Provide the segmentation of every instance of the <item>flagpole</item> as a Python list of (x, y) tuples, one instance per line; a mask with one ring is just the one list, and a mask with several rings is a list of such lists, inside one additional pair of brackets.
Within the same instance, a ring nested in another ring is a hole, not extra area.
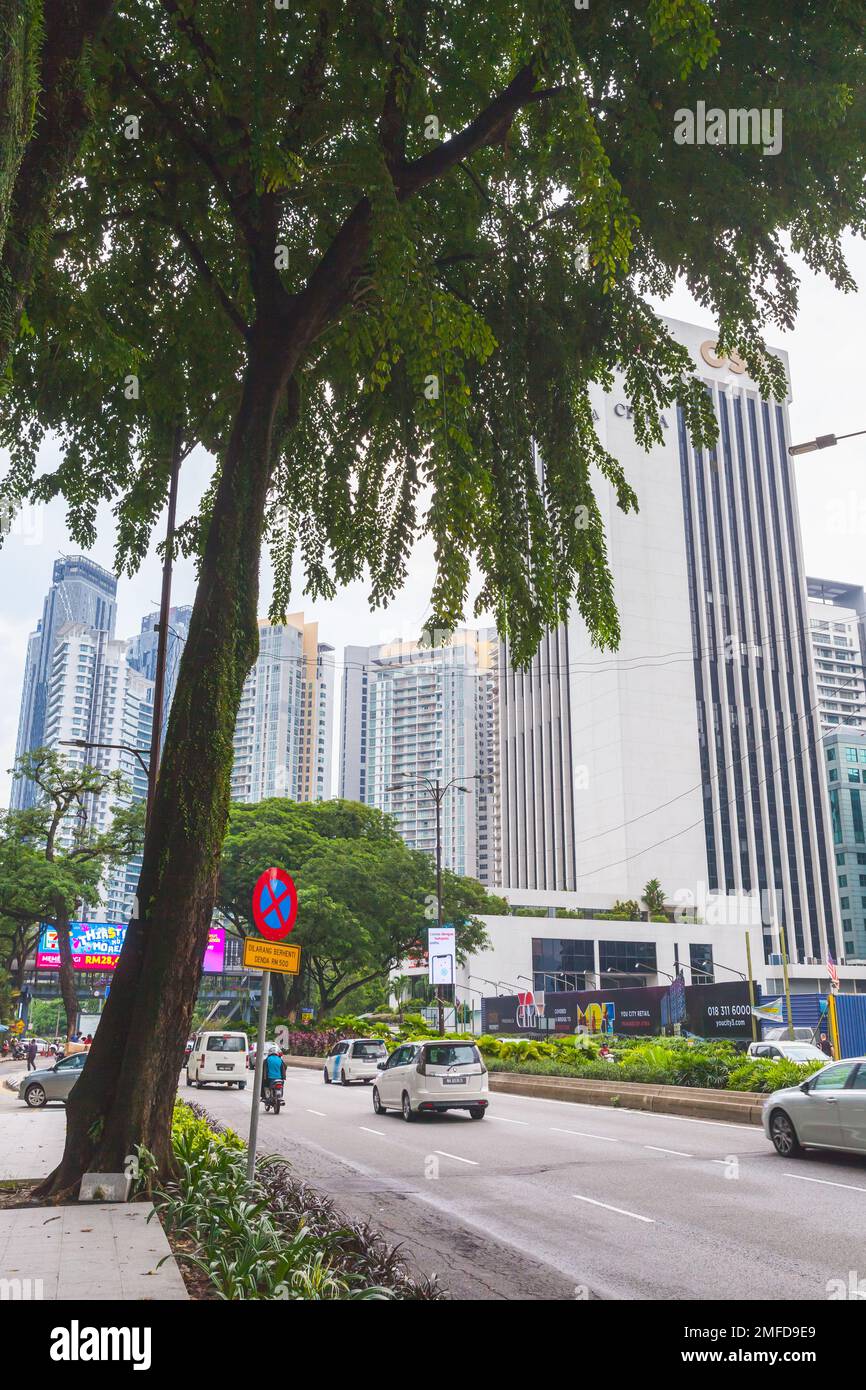
[(784, 987), (788, 1020), (788, 1037), (790, 1041), (794, 1039), (792, 1010), (788, 969), (788, 962), (784, 926), (780, 921), (779, 929), (783, 971)]
[(757, 1027), (757, 1020), (755, 1014), (755, 994), (752, 964), (750, 940), (750, 933), (746, 929), (745, 936), (748, 977), (752, 1037), (753, 1041), (757, 1041), (758, 1036)]

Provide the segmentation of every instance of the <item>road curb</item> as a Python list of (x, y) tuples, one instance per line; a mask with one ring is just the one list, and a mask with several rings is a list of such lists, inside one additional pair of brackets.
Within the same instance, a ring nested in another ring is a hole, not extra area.
[(597, 1080), (489, 1071), (490, 1091), (578, 1103), (725, 1121), (760, 1125), (764, 1095), (755, 1093), (694, 1088), (621, 1082), (610, 1083)]

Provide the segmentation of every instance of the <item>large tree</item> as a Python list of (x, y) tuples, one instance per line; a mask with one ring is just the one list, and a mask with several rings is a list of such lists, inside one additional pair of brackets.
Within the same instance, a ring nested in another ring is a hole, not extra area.
[[(413, 950), (424, 950), (435, 894), (435, 870), (429, 855), (408, 848), (397, 833), (392, 819), (373, 808), (352, 802), (294, 803), (285, 799), (273, 799), (253, 805), (232, 805), (222, 856), (217, 905), (241, 936), (254, 931), (250, 910), (251, 888), (264, 867), (274, 864), (287, 868), (297, 880), (299, 909), (292, 941), (301, 945), (305, 978), (314, 986), (322, 1015), (334, 1009), (358, 987), (382, 978)], [(458, 956), (460, 960), (485, 946), (486, 934), (477, 914), (508, 911), (505, 902), (489, 894), (478, 881), (445, 871), (443, 878), (443, 919), (455, 923)], [(282, 1014), (299, 1004), (300, 981), (287, 993), (282, 976), (273, 976), (276, 1011)]]
[[(476, 603), (492, 611), (519, 661), (574, 603), (599, 644), (617, 644), (617, 616), (592, 478), (597, 470), (628, 509), (636, 494), (595, 433), (588, 389), (622, 369), (640, 443), (661, 439), (660, 412), (677, 401), (699, 445), (715, 436), (708, 400), (687, 356), (646, 303), (682, 276), (719, 326), (720, 351), (738, 347), (761, 388), (782, 390), (780, 363), (762, 345), (763, 324), (793, 324), (797, 279), (785, 255), (788, 243), (843, 289), (852, 284), (839, 245), (844, 227), (864, 228), (864, 61), (861, 1), (631, 0), (579, 8), (559, 0), (460, 0), (438, 7), (421, 0), (303, 0), (233, 6), (218, 0), (140, 0), (118, 7), (93, 55), (92, 127), (57, 206), (56, 258), (31, 293), (0, 428), (11, 455), (10, 496), (65, 494), (76, 541), (92, 543), (98, 500), (116, 498), (120, 566), (139, 561), (166, 491), (171, 430), (205, 444), (218, 459), (213, 485), (181, 537), (199, 557), (199, 587), (173, 705), (134, 919), (96, 1045), (69, 1105), (66, 1154), (50, 1186), (57, 1195), (74, 1188), (85, 1166), (116, 1170), (139, 1141), (168, 1166), (172, 1079), (195, 997), (228, 811), (232, 734), (243, 681), (257, 650), (258, 565), (263, 536), (272, 543), (276, 576), (273, 615), (285, 610), (296, 551), (314, 598), (369, 572), (372, 602), (384, 604), (404, 581), (415, 536), (431, 535), (438, 567), (431, 600), (435, 624), (450, 628), (463, 616), (474, 560), (482, 576)], [(675, 114), (697, 104), (784, 111), (784, 143), (773, 157), (754, 144), (676, 144)], [(37, 477), (38, 446), (52, 428), (63, 444), (59, 468)]]
[[(70, 939), (70, 920), (82, 904), (98, 904), (101, 881), (107, 870), (130, 859), (141, 850), (144, 824), (144, 806), (130, 803), (128, 786), (121, 774), (85, 764), (72, 763), (47, 747), (21, 756), (13, 776), (32, 782), (37, 800), (32, 808), (0, 812), (0, 917), (18, 928), (11, 936), (9, 956), (17, 961), (17, 977), (22, 979), (27, 950), (33, 946), (40, 924), (54, 927), (57, 933), (60, 992), (65, 1006), (67, 1038), (75, 1031), (78, 1008), (77, 984)], [(110, 801), (105, 829), (89, 822), (89, 811), (102, 797)]]

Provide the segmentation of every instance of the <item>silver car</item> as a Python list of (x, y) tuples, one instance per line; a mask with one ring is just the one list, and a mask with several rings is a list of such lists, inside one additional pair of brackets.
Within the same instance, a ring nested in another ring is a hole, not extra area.
[(808, 1147), (844, 1150), (856, 1153), (866, 1153), (866, 1058), (855, 1058), (831, 1063), (796, 1086), (773, 1092), (765, 1101), (762, 1114), (764, 1130), (779, 1155), (785, 1158), (797, 1157)]
[(18, 1096), (32, 1108), (40, 1108), (50, 1101), (65, 1101), (84, 1067), (87, 1057), (87, 1053), (75, 1053), (58, 1061), (52, 1066), (32, 1071), (23, 1077), (19, 1086)]

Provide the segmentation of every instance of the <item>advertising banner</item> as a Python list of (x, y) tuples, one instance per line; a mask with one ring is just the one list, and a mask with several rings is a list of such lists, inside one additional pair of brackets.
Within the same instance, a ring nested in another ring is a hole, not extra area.
[[(115, 970), (126, 933), (126, 923), (94, 923), (74, 921), (70, 923), (70, 940), (74, 969), (82, 971), (109, 972)], [(43, 925), (40, 932), (35, 964), (38, 969), (59, 970), (60, 960), (56, 929)], [(203, 968), (206, 973), (223, 973), (225, 953), (225, 928), (215, 927), (210, 930)]]
[(663, 986), (597, 991), (534, 993), (530, 991), (512, 996), (489, 997), (482, 1000), (482, 1032), (543, 1037), (559, 1034), (604, 1033), (625, 1036), (647, 1036), (657, 1034), (679, 1020), (686, 1031), (707, 1038), (750, 1038), (751, 1034), (748, 987), (745, 981), (719, 984), (669, 987)]
[(456, 934), (453, 926), (430, 927), (428, 933), (428, 981), (434, 985), (450, 985), (454, 983), (455, 977)]

